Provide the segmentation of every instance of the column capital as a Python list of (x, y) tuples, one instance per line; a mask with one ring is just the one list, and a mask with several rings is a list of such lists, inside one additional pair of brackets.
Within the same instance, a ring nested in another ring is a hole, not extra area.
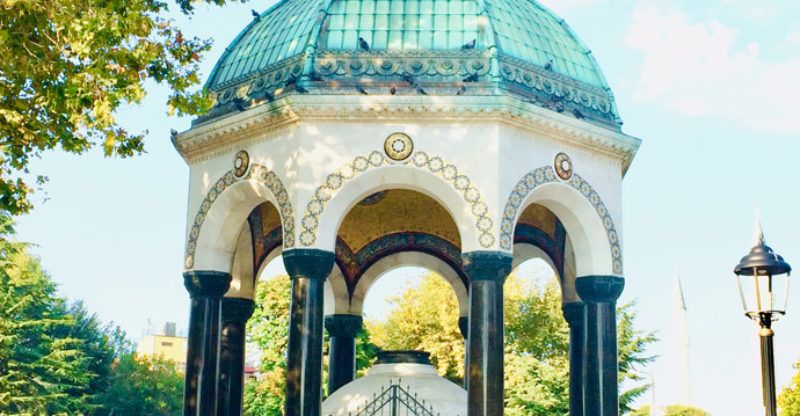
[(478, 280), (491, 280), (504, 282), (511, 271), (513, 257), (509, 253), (497, 251), (476, 251), (462, 254), (463, 269), (471, 281)]
[(576, 290), (583, 301), (597, 303), (608, 303), (615, 302), (619, 297), (623, 291), (625, 283), (624, 278), (617, 276), (584, 276), (576, 279)]
[(572, 327), (583, 324), (584, 318), (585, 304), (580, 301), (572, 302), (566, 303), (562, 305), (562, 311), (565, 319), (571, 328)]
[(228, 291), (232, 278), (229, 273), (216, 271), (190, 271), (183, 273), (184, 281), (184, 286), (193, 298), (198, 297), (220, 298)]
[(337, 314), (333, 315), (329, 315), (324, 317), (324, 326), (331, 337), (345, 337), (354, 338), (361, 329), (363, 325), (363, 317), (359, 315), (343, 314)]
[(335, 255), (333, 252), (316, 249), (294, 249), (296, 250), (285, 251), (282, 256), (285, 268), (292, 279), (303, 278), (325, 280), (329, 275), (334, 265)]
[(221, 319), (223, 323), (225, 322), (246, 323), (250, 318), (254, 312), (255, 308), (255, 303), (252, 299), (238, 298), (226, 298), (228, 297), (222, 299), (222, 306)]

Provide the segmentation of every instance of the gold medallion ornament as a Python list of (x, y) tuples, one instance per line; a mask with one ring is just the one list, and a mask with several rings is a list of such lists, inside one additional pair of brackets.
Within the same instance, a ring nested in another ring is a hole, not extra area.
[(560, 153), (556, 156), (554, 164), (555, 170), (559, 178), (563, 180), (569, 180), (573, 175), (573, 164), (570, 158), (566, 153)]
[(246, 151), (242, 150), (237, 153), (234, 162), (234, 170), (233, 172), (236, 177), (240, 177), (244, 176), (247, 171), (249, 167), (250, 161), (249, 155)]
[(393, 133), (385, 140), (384, 149), (388, 157), (395, 161), (402, 161), (408, 159), (413, 152), (414, 146), (412, 139), (407, 134), (401, 133)]

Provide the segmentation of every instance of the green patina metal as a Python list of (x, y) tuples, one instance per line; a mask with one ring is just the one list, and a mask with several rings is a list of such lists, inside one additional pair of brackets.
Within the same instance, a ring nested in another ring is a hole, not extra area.
[(273, 89), (314, 72), (330, 77), (395, 76), (405, 74), (434, 77), (440, 82), (449, 77), (459, 78), (471, 75), (506, 84), (507, 89), (526, 95), (526, 88), (534, 96), (532, 100), (552, 109), (564, 111), (561, 101), (571, 103), (565, 110), (578, 109), (603, 123), (619, 124), (610, 88), (592, 54), (565, 22), (534, 0), (282, 0), (250, 23), (228, 48), (216, 66), (207, 84), (209, 89), (220, 94), (222, 105), (232, 100), (241, 86), (247, 85), (249, 92)]

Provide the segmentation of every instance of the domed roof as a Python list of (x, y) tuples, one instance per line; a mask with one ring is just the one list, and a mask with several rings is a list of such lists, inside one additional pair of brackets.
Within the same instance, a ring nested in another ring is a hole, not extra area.
[(273, 90), (289, 85), (301, 85), (300, 92), (337, 78), (337, 87), (355, 86), (360, 78), (369, 77), (368, 86), (404, 81), (419, 91), (418, 85), (430, 84), (432, 95), (438, 95), (437, 88), (472, 82), (486, 82), (498, 84), (506, 91), (520, 95), (539, 105), (562, 112), (567, 109), (577, 117), (618, 126), (612, 94), (598, 65), (591, 53), (564, 21), (533, 0), (282, 0), (249, 24), (226, 50), (210, 76), (207, 87), (218, 95), (223, 103), (241, 94), (241, 85), (247, 85), (249, 91), (265, 91), (268, 98), (274, 97)]

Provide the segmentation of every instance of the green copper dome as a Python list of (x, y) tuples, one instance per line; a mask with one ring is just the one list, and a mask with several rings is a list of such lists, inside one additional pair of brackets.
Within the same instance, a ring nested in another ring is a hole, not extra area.
[(344, 89), (366, 83), (371, 86), (395, 84), (402, 79), (421, 91), (419, 86), (430, 85), (425, 93), (439, 94), (442, 86), (470, 82), (493, 82), (503, 89), (546, 107), (562, 112), (569, 110), (578, 117), (617, 126), (619, 122), (610, 90), (597, 63), (589, 51), (563, 20), (533, 0), (282, 0), (251, 22), (227, 49), (212, 73), (207, 85), (210, 90), (218, 94), (220, 103), (224, 104), (242, 96), (241, 87), (247, 84), (247, 93), (251, 98), (255, 91), (268, 98), (293, 88), (305, 93), (336, 78), (335, 85)]

